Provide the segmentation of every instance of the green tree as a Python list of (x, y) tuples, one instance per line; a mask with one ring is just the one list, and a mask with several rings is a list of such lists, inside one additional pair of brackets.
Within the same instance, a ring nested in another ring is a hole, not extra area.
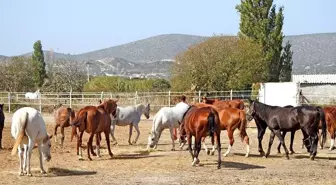
[(46, 65), (44, 59), (44, 54), (42, 49), (42, 45), (40, 40), (39, 40), (35, 42), (33, 47), (34, 49), (32, 56), (33, 70), (34, 68), (33, 76), (34, 82), (37, 88), (38, 87), (42, 87), (43, 84), (46, 77), (47, 77), (46, 72)]
[(280, 81), (283, 82), (287, 82), (291, 81), (291, 75), (293, 62), (292, 60), (293, 52), (291, 50), (291, 45), (288, 40), (285, 46), (281, 57), (282, 65), (282, 67), (280, 73)]
[(267, 81), (274, 82), (278, 82), (279, 80), (281, 71), (283, 66), (281, 58), (282, 46), (284, 36), (282, 32), (283, 23), (284, 17), (283, 12), (284, 8), (282, 5), (276, 12), (276, 5), (273, 5), (273, 0), (241, 0), (241, 4), (237, 5), (236, 8), (240, 14), (240, 30), (239, 34), (240, 38), (247, 39), (251, 39), (256, 42), (262, 45), (263, 50), (263, 54), (267, 62), (268, 70), (268, 75)]
[(243, 40), (236, 37), (215, 36), (201, 43), (190, 48), (176, 57), (176, 61), (172, 68), (172, 75), (171, 84), (173, 89), (178, 91), (199, 90), (205, 91), (212, 90), (244, 89), (247, 85), (251, 85), (252, 83), (264, 80), (266, 76), (265, 69), (265, 62), (262, 53), (262, 49), (260, 45), (249, 40)]

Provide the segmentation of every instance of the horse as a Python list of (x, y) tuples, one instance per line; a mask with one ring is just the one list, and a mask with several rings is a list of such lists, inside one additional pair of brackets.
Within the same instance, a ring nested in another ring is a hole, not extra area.
[(54, 110), (53, 115), (54, 113), (54, 119), (55, 123), (54, 132), (55, 142), (57, 142), (57, 130), (59, 126), (61, 129), (61, 147), (63, 148), (64, 139), (65, 137), (64, 132), (64, 128), (70, 126), (70, 124), (75, 117), (75, 111), (68, 107), (66, 107), (61, 104), (57, 105), (54, 105)]
[(29, 92), (25, 93), (25, 98), (28, 99), (38, 99), (42, 96), (41, 95), (39, 88), (38, 90), (34, 92), (35, 93)]
[[(247, 112), (247, 118), (249, 122), (254, 119), (258, 129), (258, 138), (259, 142), (258, 149), (261, 155), (265, 156), (267, 158), (270, 153), (270, 149), (273, 143), (275, 135), (278, 137), (284, 149), (286, 154), (286, 158), (289, 159), (289, 153), (284, 141), (284, 139), (281, 134), (281, 131), (287, 131), (285, 132), (301, 129), (304, 136), (303, 142), (304, 141), (308, 152), (310, 152), (310, 159), (314, 160), (317, 152), (318, 132), (318, 125), (320, 120), (322, 120), (322, 132), (324, 142), (326, 137), (326, 124), (324, 118), (324, 113), (321, 107), (305, 106), (290, 107), (286, 108), (277, 106), (273, 106), (249, 99), (248, 98), (250, 105)], [(264, 134), (267, 127), (271, 130), (271, 132), (268, 149), (266, 155), (262, 148), (262, 139)]]
[(32, 152), (33, 148), (36, 142), (38, 146), (39, 155), (40, 169), (42, 174), (45, 174), (46, 172), (43, 167), (42, 158), (47, 162), (51, 160), (51, 156), (50, 152), (52, 135), (49, 136), (46, 129), (46, 125), (43, 119), (41, 114), (36, 109), (29, 107), (24, 107), (19, 109), (13, 114), (12, 121), (11, 130), (11, 134), (15, 141), (11, 154), (14, 155), (18, 149), (18, 153), (20, 161), (20, 168), (19, 175), (21, 176), (27, 173), (28, 176), (32, 176), (30, 164)]
[(179, 126), (182, 120), (183, 116), (190, 106), (191, 105), (189, 105), (183, 101), (181, 101), (173, 107), (162, 107), (156, 114), (153, 119), (152, 127), (151, 132), (148, 138), (148, 142), (147, 149), (148, 150), (151, 148), (157, 149), (156, 148), (159, 140), (161, 136), (163, 130), (169, 128), (171, 136), (172, 142), (172, 151), (175, 151), (175, 148), (176, 132), (173, 130), (180, 127)]
[[(249, 138), (246, 132), (246, 127), (247, 123), (246, 119), (246, 115), (245, 111), (239, 109), (233, 108), (229, 108), (219, 109), (212, 105), (207, 104), (203, 103), (196, 103), (195, 106), (200, 108), (201, 107), (211, 107), (218, 110), (217, 111), (219, 116), (220, 122), (220, 126), (221, 130), (227, 130), (228, 137), (230, 141), (230, 143), (227, 152), (223, 155), (226, 157), (230, 152), (232, 146), (234, 142), (234, 140), (233, 133), (237, 127), (240, 131), (240, 136), (242, 141), (247, 145), (246, 148), (246, 153), (245, 157), (248, 157), (250, 152), (249, 145)], [(213, 155), (215, 151), (215, 148), (213, 144), (213, 150), (210, 152), (205, 144), (205, 137), (202, 137), (202, 142), (206, 152), (209, 156), (209, 154)]]
[[(115, 128), (116, 125), (121, 126), (125, 126), (129, 125), (129, 137), (128, 141), (129, 145), (135, 144), (138, 140), (140, 133), (139, 127), (139, 123), (141, 119), (141, 116), (143, 113), (148, 120), (150, 116), (150, 106), (149, 102), (146, 106), (142, 104), (138, 104), (133, 106), (121, 107), (118, 106), (116, 111), (116, 115), (115, 119), (112, 119), (111, 126), (111, 134), (113, 141), (111, 142), (115, 142), (116, 146), (118, 144), (114, 136), (114, 132)], [(137, 135), (135, 139), (131, 144), (131, 141), (132, 131), (133, 127), (137, 130)]]
[[(77, 155), (79, 158), (79, 160), (83, 160), (82, 153), (82, 149), (81, 145), (82, 143), (82, 139), (84, 132), (91, 134), (87, 143), (87, 152), (88, 158), (91, 162), (92, 159), (90, 155), (90, 150), (93, 156), (101, 157), (100, 154), (100, 145), (101, 137), (99, 133), (104, 132), (107, 145), (108, 151), (110, 158), (114, 157), (112, 151), (111, 153), (109, 133), (110, 134), (111, 119), (110, 115), (114, 116), (117, 108), (117, 100), (110, 99), (103, 101), (99, 106), (87, 106), (79, 110), (71, 124), (72, 127), (71, 142), (74, 135), (77, 135)], [(96, 147), (97, 155), (93, 150), (92, 144), (94, 135), (96, 135)], [(80, 131), (79, 137), (77, 134), (76, 127)]]
[[(221, 133), (219, 116), (215, 108), (209, 107), (203, 107), (199, 108), (193, 105), (188, 108), (183, 117), (182, 121), (180, 125), (180, 140), (184, 141), (187, 136), (188, 148), (193, 160), (192, 162), (192, 166), (199, 164), (200, 160), (198, 159), (199, 153), (201, 149), (201, 141), (202, 137), (205, 137), (210, 135), (212, 144), (214, 141), (215, 137), (216, 139), (218, 154), (217, 170), (221, 168), (221, 152), (220, 133)], [(192, 141), (192, 136), (196, 137), (195, 138), (194, 151), (193, 153), (191, 145)]]
[(3, 108), (4, 104), (0, 104), (0, 151), (2, 148), (2, 134), (4, 126), (5, 116), (3, 110)]
[(202, 102), (204, 103), (213, 105), (219, 108), (219, 109), (226, 108), (236, 108), (242, 110), (244, 110), (244, 103), (243, 101), (239, 99), (227, 100), (211, 99), (205, 98), (207, 97), (202, 97)]

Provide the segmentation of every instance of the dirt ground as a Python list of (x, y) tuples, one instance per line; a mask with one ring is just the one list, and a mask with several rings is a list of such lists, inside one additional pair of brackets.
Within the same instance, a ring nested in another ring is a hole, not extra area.
[[(129, 146), (127, 142), (128, 136), (128, 127), (116, 127), (115, 134), (120, 146), (112, 146), (113, 159), (108, 159), (105, 139), (102, 143), (102, 158), (93, 157), (93, 161), (87, 160), (86, 148), (83, 152), (84, 162), (77, 159), (75, 147), (77, 141), (70, 142), (70, 128), (66, 129), (65, 145), (63, 149), (52, 138), (52, 161), (44, 163), (47, 174), (42, 176), (39, 172), (39, 166), (37, 149), (33, 150), (31, 166), (34, 177), (18, 176), (19, 164), (18, 155), (10, 156), (13, 140), (10, 135), (10, 115), (7, 114), (5, 128), (3, 134), (3, 143), (4, 149), (0, 151), (0, 184), (64, 184), (68, 185), (75, 184), (121, 184), (219, 184), (299, 184), (312, 185), (321, 184), (325, 185), (336, 184), (336, 180), (332, 178), (335, 173), (336, 150), (331, 152), (327, 149), (319, 150), (315, 161), (310, 161), (305, 149), (301, 149), (302, 137), (301, 133), (297, 132), (294, 144), (295, 154), (290, 156), (290, 160), (286, 160), (284, 156), (276, 153), (277, 138), (273, 144), (270, 157), (266, 159), (259, 156), (257, 149), (257, 133), (256, 128), (248, 128), (247, 131), (250, 138), (251, 152), (250, 157), (246, 158), (244, 156), (246, 150), (238, 135), (238, 131), (235, 132), (235, 142), (229, 156), (222, 158), (222, 168), (217, 170), (216, 165), (217, 153), (213, 156), (207, 156), (203, 149), (200, 154), (201, 166), (191, 167), (191, 157), (188, 151), (176, 147), (177, 151), (170, 151), (171, 143), (168, 129), (163, 133), (156, 151), (150, 153), (146, 151), (147, 138), (151, 128), (151, 121), (143, 120), (140, 124), (140, 139), (136, 145)], [(228, 144), (226, 131), (222, 131), (221, 139), (222, 147), (222, 154), (226, 151)], [(44, 116), (48, 126), (48, 133), (54, 133), (51, 116)], [(264, 150), (268, 148), (269, 131), (267, 131), (263, 142)], [(84, 134), (83, 143), (86, 147), (87, 134)], [(286, 139), (287, 146), (289, 146), (289, 133)], [(329, 134), (326, 146), (330, 144)], [(136, 136), (135, 130), (131, 138)], [(211, 139), (207, 139), (208, 144)]]

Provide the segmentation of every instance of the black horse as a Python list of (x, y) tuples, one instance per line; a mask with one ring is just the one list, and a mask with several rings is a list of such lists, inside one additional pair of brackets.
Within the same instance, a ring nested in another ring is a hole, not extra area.
[(4, 126), (5, 116), (3, 110), (3, 105), (5, 104), (0, 104), (0, 149), (2, 149), (2, 134)]
[[(250, 122), (253, 118), (255, 120), (258, 131), (258, 139), (259, 141), (258, 150), (262, 156), (268, 157), (275, 135), (278, 137), (284, 149), (286, 154), (286, 158), (289, 159), (289, 153), (284, 141), (284, 137), (282, 136), (281, 132), (290, 132), (295, 131), (299, 129), (302, 131), (304, 138), (303, 140), (308, 152), (310, 152), (310, 159), (314, 160), (317, 152), (318, 134), (318, 126), (320, 119), (322, 122), (322, 134), (324, 143), (326, 139), (326, 123), (324, 119), (324, 113), (321, 107), (306, 106), (288, 107), (271, 106), (257, 101), (253, 101), (249, 99), (250, 104), (249, 109), (247, 113), (247, 118)], [(262, 140), (265, 133), (267, 126), (271, 131), (269, 145), (266, 155), (263, 150), (262, 145)]]

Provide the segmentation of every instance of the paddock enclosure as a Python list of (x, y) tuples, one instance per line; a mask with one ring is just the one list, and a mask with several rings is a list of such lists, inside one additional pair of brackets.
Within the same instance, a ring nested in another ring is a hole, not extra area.
[[(111, 146), (114, 157), (109, 160), (105, 141), (101, 143), (102, 158), (93, 157), (93, 161), (87, 160), (86, 147), (88, 135), (84, 133), (83, 145), (85, 149), (83, 153), (84, 161), (79, 161), (76, 155), (76, 140), (70, 141), (70, 128), (65, 129), (64, 149), (52, 139), (51, 162), (44, 162), (47, 175), (41, 175), (39, 171), (38, 155), (37, 148), (33, 150), (31, 166), (33, 177), (18, 176), (19, 164), (18, 155), (10, 156), (11, 150), (14, 140), (10, 135), (11, 114), (6, 114), (6, 121), (3, 136), (3, 143), (4, 149), (0, 151), (0, 184), (64, 184), (68, 185), (75, 184), (148, 184), (267, 184), (271, 185), (278, 184), (299, 184), (312, 185), (321, 184), (325, 185), (336, 184), (334, 177), (336, 161), (336, 150), (328, 151), (330, 140), (328, 135), (326, 146), (323, 150), (319, 149), (315, 160), (311, 161), (305, 149), (301, 149), (302, 135), (300, 131), (296, 132), (294, 143), (294, 150), (296, 154), (291, 155), (288, 161), (283, 154), (277, 154), (276, 147), (279, 141), (275, 139), (269, 158), (261, 158), (257, 149), (257, 131), (253, 122), (248, 123), (247, 133), (250, 138), (251, 153), (249, 158), (245, 158), (245, 145), (241, 142), (237, 130), (234, 135), (235, 142), (228, 157), (222, 157), (222, 168), (217, 171), (217, 155), (207, 156), (203, 149), (200, 153), (201, 166), (191, 167), (192, 160), (188, 151), (176, 147), (176, 151), (171, 151), (171, 142), (168, 129), (163, 131), (157, 150), (152, 152), (146, 152), (147, 139), (153, 123), (143, 117), (139, 125), (141, 133), (138, 143), (133, 146), (127, 144), (129, 127), (116, 127), (115, 135), (118, 139), (119, 146)], [(47, 130), (50, 135), (53, 130), (53, 120), (51, 114), (42, 114), (47, 124)], [(228, 142), (226, 131), (222, 131), (221, 137), (222, 149), (222, 154), (227, 150)], [(269, 130), (267, 130), (263, 140), (264, 149), (268, 146)], [(285, 144), (289, 145), (289, 135), (287, 135)], [(206, 143), (210, 147), (210, 139), (206, 138)], [(137, 134), (133, 129), (133, 135)]]

